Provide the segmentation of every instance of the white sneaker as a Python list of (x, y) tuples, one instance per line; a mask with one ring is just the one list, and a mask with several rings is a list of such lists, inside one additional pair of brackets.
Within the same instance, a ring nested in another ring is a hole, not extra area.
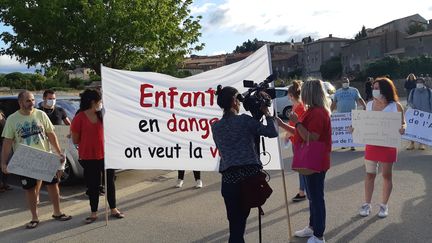
[(321, 240), (315, 236), (313, 236), (309, 238), (307, 242), (308, 243), (324, 243), (326, 242), (324, 238)]
[(388, 215), (388, 206), (384, 204), (380, 204), (379, 207), (380, 205), (379, 214), (378, 212), (378, 217), (383, 218), (387, 217)]
[(176, 186), (176, 188), (181, 188), (182, 187), (184, 182), (182, 181), (184, 180), (178, 179)]
[(195, 188), (198, 188), (196, 189), (201, 188), (203, 187), (203, 185), (202, 180), (198, 179), (200, 180), (196, 180), (196, 184)]
[(306, 238), (304, 237), (309, 237), (313, 236), (313, 230), (308, 226), (307, 226), (303, 229), (295, 232), (294, 235), (297, 237)]
[(361, 207), (359, 211), (359, 215), (363, 217), (365, 217), (369, 215), (370, 213), (371, 208), (371, 204), (369, 203), (364, 203)]

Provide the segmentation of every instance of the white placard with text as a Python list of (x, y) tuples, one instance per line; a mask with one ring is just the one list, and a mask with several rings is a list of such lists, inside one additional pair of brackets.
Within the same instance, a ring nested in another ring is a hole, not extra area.
[(352, 124), (351, 117), (351, 113), (349, 112), (347, 113), (332, 113), (331, 117), (332, 135), (332, 147), (354, 147), (363, 146), (365, 145), (353, 143), (353, 139), (352, 134), (350, 130)]
[(49, 182), (53, 179), (57, 171), (61, 166), (60, 162), (60, 158), (58, 155), (50, 153), (30, 147), (25, 145), (19, 144), (12, 157), (9, 163), (7, 168), (8, 172), (14, 174), (28, 177)]
[(401, 119), (402, 121), (401, 113), (397, 112), (368, 111), (359, 110), (352, 110), (352, 125), (354, 129), (353, 134), (353, 139), (355, 143), (374, 145), (390, 147), (395, 147), (397, 148), (401, 146), (401, 136), (399, 130), (401, 127)]
[(402, 137), (403, 139), (413, 141), (432, 146), (432, 113), (425, 112), (411, 108), (406, 111), (405, 116), (407, 123), (407, 127), (405, 133)]

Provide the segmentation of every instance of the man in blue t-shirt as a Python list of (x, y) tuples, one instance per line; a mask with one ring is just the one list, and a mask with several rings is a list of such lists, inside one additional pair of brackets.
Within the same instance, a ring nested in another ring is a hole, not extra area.
[[(344, 113), (351, 112), (351, 110), (356, 109), (357, 109), (357, 105), (362, 106), (364, 110), (366, 106), (365, 102), (362, 98), (357, 88), (351, 87), (349, 86), (350, 82), (348, 78), (344, 77), (342, 80), (342, 88), (338, 89), (335, 94), (333, 100), (333, 104), (332, 102), (331, 108), (332, 112), (335, 108), (338, 113)], [(356, 149), (353, 147), (350, 148), (353, 152)]]

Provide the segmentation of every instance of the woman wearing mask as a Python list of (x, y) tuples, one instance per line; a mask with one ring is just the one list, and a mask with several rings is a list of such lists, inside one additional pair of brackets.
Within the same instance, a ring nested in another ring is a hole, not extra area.
[[(366, 172), (365, 181), (365, 201), (360, 209), (359, 214), (364, 217), (369, 215), (371, 210), (371, 200), (374, 188), (375, 177), (378, 172), (378, 167), (382, 166), (383, 187), (382, 198), (382, 202), (379, 207), (378, 216), (382, 218), (388, 216), (388, 204), (387, 206), (392, 189), (392, 170), (393, 164), (397, 159), (397, 149), (393, 147), (389, 147), (370, 145), (366, 145), (365, 150), (365, 168)], [(402, 122), (400, 130), (394, 132), (404, 133), (405, 125), (405, 121), (402, 107), (398, 100), (396, 89), (392, 81), (387, 78), (377, 78), (373, 83), (373, 95), (374, 99), (367, 104), (366, 110), (371, 111), (396, 112), (401, 112)]]
[(240, 187), (240, 182), (247, 177), (256, 175), (262, 170), (262, 164), (257, 153), (254, 140), (256, 136), (277, 137), (278, 135), (273, 117), (271, 117), (267, 107), (260, 107), (266, 118), (267, 125), (264, 125), (257, 120), (246, 114), (239, 115), (241, 94), (234, 88), (228, 86), (223, 88), (219, 85), (216, 92), (217, 98), (217, 103), (223, 110), (223, 118), (212, 125), (213, 138), (221, 157), (219, 167), (219, 171), (222, 175), (222, 184), (221, 191), (226, 207), (230, 234), (229, 239), (229, 243), (240, 243), (244, 242), (244, 235), (247, 219), (251, 209), (245, 209), (241, 206)]
[[(291, 102), (293, 104), (292, 109), (294, 113), (297, 117), (301, 117), (306, 110), (300, 98), (301, 88), (301, 81), (296, 79), (288, 89), (288, 98)], [(292, 144), (294, 142), (295, 124), (290, 120), (288, 124), (284, 122), (278, 117), (276, 117), (279, 126), (283, 128), (286, 132), (286, 140), (290, 140)], [(299, 191), (296, 195), (291, 201), (296, 202), (302, 201), (306, 199), (305, 190), (305, 179), (303, 175), (299, 174)]]
[[(87, 89), (80, 95), (81, 99), (79, 111), (72, 121), (71, 128), (71, 132), (73, 143), (78, 145), (78, 150), (80, 159), (80, 163), (84, 169), (84, 177), (88, 190), (91, 211), (91, 215), (84, 220), (88, 224), (94, 222), (97, 218), (97, 214), (99, 199), (99, 187), (101, 179), (101, 174), (104, 170), (104, 142), (103, 138), (102, 105), (102, 99), (100, 91)], [(123, 218), (124, 214), (119, 211), (116, 207), (114, 176), (114, 169), (107, 169), (107, 193), (108, 201), (111, 211), (111, 216), (117, 218)]]
[(325, 242), (323, 235), (324, 235), (326, 219), (326, 212), (324, 196), (324, 183), (326, 172), (330, 168), (331, 136), (330, 109), (326, 95), (322, 85), (322, 81), (318, 80), (312, 80), (304, 83), (301, 90), (301, 98), (304, 104), (307, 108), (306, 112), (299, 118), (296, 114), (291, 114), (290, 119), (295, 125), (294, 146), (300, 146), (308, 141), (317, 141), (323, 143), (325, 147), (322, 161), (320, 161), (322, 170), (316, 173), (309, 175), (305, 175), (306, 189), (310, 212), (309, 225), (303, 229), (295, 232), (296, 237), (309, 237), (307, 243), (318, 243)]

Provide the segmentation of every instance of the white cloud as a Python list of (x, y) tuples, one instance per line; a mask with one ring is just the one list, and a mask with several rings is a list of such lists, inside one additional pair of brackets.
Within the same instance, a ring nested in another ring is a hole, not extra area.
[(214, 3), (206, 3), (200, 6), (196, 6), (192, 5), (191, 8), (191, 15), (197, 15), (206, 13), (209, 9), (217, 5)]
[(0, 67), (6, 67), (4, 66), (11, 67), (18, 67), (24, 65), (25, 65), (18, 62), (15, 57), (13, 57), (5, 55), (1, 55), (0, 58)]
[(16, 60), (16, 58), (14, 57), (9, 56), (5, 55), (0, 55), (0, 73), (22, 72), (34, 72), (36, 68), (37, 67), (32, 67), (28, 68), (27, 65)]
[[(207, 24), (217, 28), (224, 29), (238, 33), (243, 33), (253, 31), (270, 31), (280, 35), (284, 35), (288, 38), (299, 33), (313, 33), (317, 32), (320, 37), (331, 35), (341, 37), (353, 37), (361, 28), (364, 24), (367, 28), (372, 28), (398, 18), (404, 17), (416, 13), (420, 14), (427, 19), (432, 17), (423, 15), (428, 12), (430, 5), (427, 1), (421, 0), (412, 0), (408, 2), (401, 2), (392, 6), (391, 11), (389, 10), (387, 1), (366, 0), (362, 1), (344, 1), (340, 0), (326, 1), (319, 0), (299, 1), (277, 0), (227, 0), (226, 2), (219, 5), (212, 10), (206, 8), (208, 15), (204, 16), (203, 25)], [(206, 26), (206, 32), (210, 29)]]

